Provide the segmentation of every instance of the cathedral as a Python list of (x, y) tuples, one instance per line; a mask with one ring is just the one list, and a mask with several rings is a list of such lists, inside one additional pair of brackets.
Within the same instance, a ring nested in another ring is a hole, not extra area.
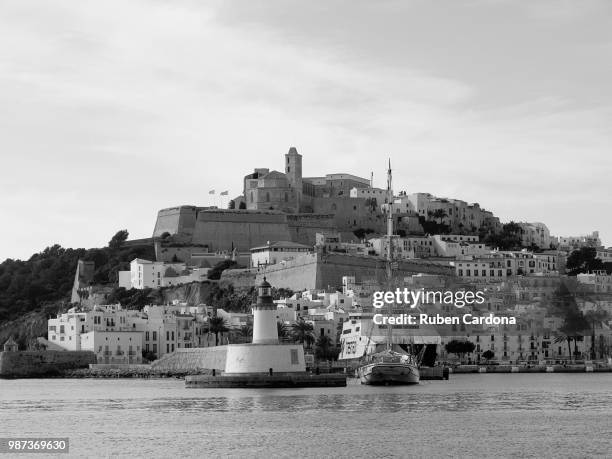
[(274, 170), (259, 168), (244, 178), (244, 189), (243, 193), (247, 210), (276, 210), (288, 213), (313, 213), (330, 211), (325, 206), (321, 206), (320, 198), (326, 199), (328, 206), (332, 198), (350, 198), (350, 189), (371, 188), (370, 180), (345, 173), (331, 174), (320, 177), (302, 177), (302, 157), (293, 146), (285, 155), (284, 165), (285, 169), (284, 173)]

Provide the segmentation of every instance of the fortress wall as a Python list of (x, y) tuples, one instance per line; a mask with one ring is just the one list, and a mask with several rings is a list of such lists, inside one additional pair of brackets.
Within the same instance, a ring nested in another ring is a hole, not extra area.
[(253, 247), (266, 244), (267, 241), (283, 241), (291, 240), (287, 224), (286, 215), (281, 213), (238, 211), (199, 211), (192, 242), (199, 244), (207, 244), (211, 250), (230, 250), (234, 248), (239, 251), (247, 251)]
[(41, 376), (49, 374), (55, 374), (63, 370), (79, 368), (87, 368), (89, 364), (96, 364), (96, 358), (94, 353), (90, 351), (24, 351), (20, 352), (0, 352), (0, 377), (17, 378), (32, 377)]
[(325, 232), (333, 232), (336, 228), (334, 221), (334, 216), (331, 214), (288, 214), (287, 219), (291, 241), (300, 243), (306, 245), (314, 245), (316, 241), (316, 233)]
[(277, 288), (289, 288), (295, 291), (318, 288), (317, 285), (317, 267), (319, 254), (310, 254), (302, 255), (294, 259), (285, 261), (285, 262), (265, 267), (253, 268), (255, 275), (255, 285), (262, 283), (264, 276), (270, 284)]
[[(242, 270), (225, 270), (222, 276), (221, 280), (233, 283), (235, 287), (248, 287), (262, 283), (264, 276), (276, 288), (289, 288), (295, 291), (309, 289), (342, 288), (342, 276), (351, 275), (355, 276), (357, 282), (375, 278), (384, 279), (386, 262), (382, 259), (343, 254), (325, 254), (314, 253), (304, 255), (278, 264)], [(450, 277), (454, 276), (454, 271), (451, 267), (420, 260), (407, 260), (398, 263), (398, 276), (405, 276), (421, 273), (436, 274)]]
[(154, 230), (153, 237), (160, 237), (165, 231), (173, 235), (177, 234), (185, 237), (188, 241), (191, 237), (195, 226), (197, 211), (197, 207), (193, 206), (181, 206), (177, 207), (169, 208), (159, 210)]

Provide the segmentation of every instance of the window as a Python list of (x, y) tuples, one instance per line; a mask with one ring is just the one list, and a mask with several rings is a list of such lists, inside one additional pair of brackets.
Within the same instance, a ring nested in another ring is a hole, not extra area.
[[(154, 331), (152, 333), (152, 340), (155, 341), (157, 340), (157, 333), (158, 332)], [(155, 344), (154, 346), (156, 346)]]
[(149, 341), (149, 333), (148, 330), (145, 334), (145, 341)]
[(291, 364), (293, 365), (297, 365), (299, 364), (298, 351), (297, 349), (291, 349), (290, 352)]

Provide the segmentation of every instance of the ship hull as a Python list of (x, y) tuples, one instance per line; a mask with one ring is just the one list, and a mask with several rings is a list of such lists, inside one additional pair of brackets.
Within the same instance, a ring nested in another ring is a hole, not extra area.
[(403, 385), (418, 384), (420, 380), (419, 370), (415, 365), (402, 363), (371, 363), (358, 368), (357, 372), (362, 384), (373, 385)]

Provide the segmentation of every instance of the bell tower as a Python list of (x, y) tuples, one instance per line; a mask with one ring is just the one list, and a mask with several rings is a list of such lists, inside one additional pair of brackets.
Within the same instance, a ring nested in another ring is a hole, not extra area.
[(295, 147), (291, 147), (285, 157), (285, 173), (290, 187), (293, 191), (293, 194), (297, 200), (295, 208), (296, 212), (300, 212), (300, 207), (302, 200), (302, 155), (300, 155)]

